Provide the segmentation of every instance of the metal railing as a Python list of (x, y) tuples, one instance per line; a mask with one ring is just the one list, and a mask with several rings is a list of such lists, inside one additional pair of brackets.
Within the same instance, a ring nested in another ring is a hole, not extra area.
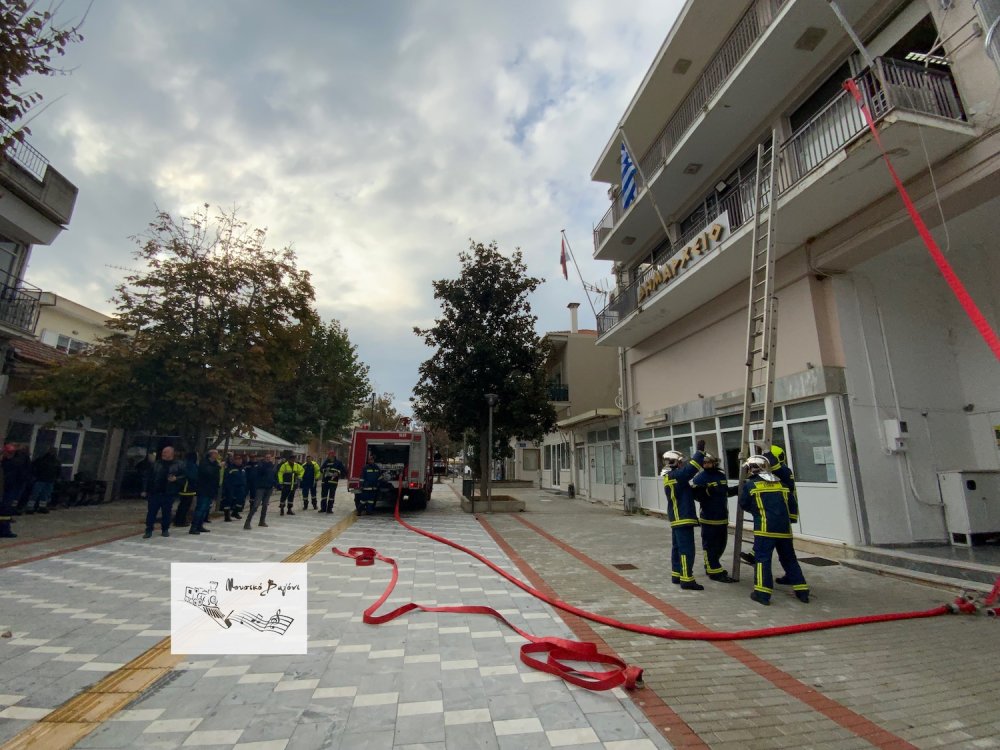
[[(678, 107), (651, 145), (639, 160), (642, 173), (650, 178), (666, 161), (671, 151), (703, 112), (714, 95), (718, 92), (749, 50), (763, 35), (787, 0), (755, 0), (709, 62), (691, 90)], [(594, 229), (595, 253), (606, 234), (610, 232), (621, 217), (620, 199), (616, 199)], [(637, 192), (642, 186), (637, 184)]]
[(3, 155), (39, 181), (43, 183), (45, 172), (49, 165), (49, 161), (38, 151), (27, 142), (18, 139), (16, 132), (5, 122), (0, 122), (0, 144), (3, 144)]
[(37, 324), (40, 307), (40, 298), (42, 290), (16, 277), (0, 271), (0, 324), (26, 333), (33, 334)]
[[(867, 70), (855, 78), (874, 120), (878, 121), (895, 108), (955, 120), (966, 120), (951, 76), (948, 72), (928, 69), (920, 65), (887, 58), (876, 58), (876, 71)], [(843, 90), (793, 134), (781, 147), (777, 172), (777, 190), (779, 196), (793, 187), (865, 131), (867, 126), (863, 116), (850, 93)], [(647, 261), (650, 265), (597, 315), (598, 334), (603, 336), (637, 308), (639, 288), (658, 266), (668, 261), (705, 227), (692, 228), (676, 242), (665, 245)], [(754, 176), (748, 175), (719, 198), (714, 212), (705, 225), (728, 211), (730, 234), (754, 217)], [(770, 185), (763, 185), (763, 201), (770, 200)]]
[(562, 384), (551, 384), (549, 387), (549, 401), (558, 402), (569, 402), (569, 390), (568, 385)]

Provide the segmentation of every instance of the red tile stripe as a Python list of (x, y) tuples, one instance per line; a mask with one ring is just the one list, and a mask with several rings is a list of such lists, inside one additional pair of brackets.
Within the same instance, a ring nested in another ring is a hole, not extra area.
[(4, 543), (5, 548), (41, 543), (47, 541), (83, 534), (120, 526), (140, 526), (142, 521), (136, 520), (137, 521), (112, 523), (104, 525), (95, 526), (45, 537), (26, 539), (11, 543)]
[[(712, 645), (743, 664), (778, 688), (807, 705), (844, 728), (883, 750), (900, 750), (904, 748), (916, 750), (916, 746), (812, 688), (736, 643), (711, 641)], [(704, 624), (677, 608), (657, 598), (619, 574), (601, 564), (539, 527), (517, 515), (512, 515), (514, 519), (649, 605), (689, 630), (709, 630)]]
[[(699, 737), (691, 727), (658, 696), (649, 688), (640, 688), (629, 693), (634, 703), (640, 708), (651, 723), (675, 747), (682, 750), (711, 747)], [(485, 518), (477, 516), (479, 521), (487, 532), (533, 586), (550, 596), (557, 597), (556, 593), (541, 577), (495, 530)], [(578, 639), (594, 643), (600, 652), (621, 658), (581, 617), (560, 611), (560, 617), (569, 627)]]
[(33, 556), (0, 563), (0, 569), (12, 567), (37, 561), (92, 547), (99, 546), (114, 541), (136, 536), (139, 531), (133, 531), (122, 535), (103, 538), (93, 542)]

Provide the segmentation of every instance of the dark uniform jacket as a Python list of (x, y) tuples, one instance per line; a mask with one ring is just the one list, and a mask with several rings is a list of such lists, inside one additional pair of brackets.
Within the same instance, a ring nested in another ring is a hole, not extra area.
[(241, 501), (246, 497), (247, 491), (247, 479), (245, 471), (242, 465), (238, 466), (232, 465), (227, 468), (225, 477), (222, 489), (224, 498), (236, 501)]
[(323, 463), (321, 467), (322, 482), (330, 484), (335, 483), (347, 472), (345, 465), (338, 459), (331, 459), (327, 458)]
[(711, 525), (728, 525), (728, 497), (738, 495), (738, 487), (728, 487), (726, 473), (720, 469), (704, 469), (691, 480), (691, 485), (694, 489), (695, 499), (700, 505), (700, 523)]
[(689, 483), (702, 469), (701, 464), (704, 454), (698, 450), (688, 462), (677, 468), (670, 470), (664, 477), (664, 490), (667, 498), (668, 512), (668, 518), (672, 527), (698, 524), (698, 520), (694, 497), (694, 490)]
[(273, 463), (269, 461), (261, 460), (246, 470), (248, 491), (252, 494), (261, 489), (274, 488), (276, 484), (275, 468)]
[(741, 508), (753, 516), (755, 535), (780, 538), (792, 538), (791, 524), (793, 515), (797, 519), (798, 510), (794, 495), (774, 474), (764, 473), (747, 477), (739, 500)]
[(216, 498), (220, 489), (222, 467), (220, 463), (204, 458), (198, 468), (197, 489), (197, 496), (202, 497)]
[(184, 463), (184, 478), (180, 492), (181, 495), (190, 496), (196, 495), (198, 480), (198, 476), (199, 470), (197, 462), (193, 459), (186, 459)]
[(52, 483), (58, 480), (62, 469), (62, 465), (58, 457), (47, 452), (37, 458), (32, 463), (32, 473), (36, 481), (41, 482)]
[[(796, 488), (793, 471), (777, 457), (769, 456), (772, 463), (771, 473), (789, 490), (790, 498), (790, 520), (795, 523), (798, 519), (797, 498)], [(791, 511), (793, 504), (795, 508), (794, 512)]]
[(303, 470), (301, 481), (301, 487), (311, 487), (315, 485), (318, 480), (320, 469), (319, 464), (314, 461), (308, 461), (302, 464)]
[(362, 490), (374, 490), (378, 488), (382, 471), (378, 465), (373, 463), (369, 463), (364, 465), (361, 472), (360, 483)]

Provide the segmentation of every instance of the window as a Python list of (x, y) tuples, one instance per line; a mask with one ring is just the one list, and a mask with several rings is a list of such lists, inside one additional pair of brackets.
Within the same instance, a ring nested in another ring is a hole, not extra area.
[(552, 463), (551, 454), (552, 446), (545, 446), (544, 451), (544, 470), (551, 470), (551, 461)]
[(788, 425), (790, 440), (790, 459), (797, 482), (836, 483), (836, 473), (828, 425), (826, 420), (795, 423)]
[(11, 421), (8, 426), (6, 441), (24, 445), (28, 445), (31, 441), (33, 430), (33, 425), (29, 423)]
[(560, 468), (564, 470), (569, 470), (571, 462), (571, 452), (569, 446), (563, 443), (559, 445), (560, 453)]
[(644, 477), (649, 478), (657, 476), (658, 472), (657, 467), (657, 462), (654, 449), (654, 443), (651, 441), (644, 441), (639, 443), (639, 469), (640, 477)]
[(820, 416), (826, 416), (824, 400), (815, 400), (802, 403), (790, 405), (786, 407), (787, 418), (790, 420), (797, 419)]
[(614, 480), (614, 484), (621, 485), (622, 483), (622, 456), (620, 446), (617, 442), (612, 445), (612, 457)]
[(99, 476), (101, 460), (103, 457), (107, 434), (100, 431), (86, 430), (77, 471), (90, 479), (95, 479)]
[(524, 449), (522, 452), (522, 466), (525, 471), (537, 471), (539, 468), (539, 451), (536, 447), (532, 449)]
[(58, 350), (70, 354), (75, 354), (85, 350), (90, 346), (86, 342), (64, 335), (59, 335), (55, 347)]

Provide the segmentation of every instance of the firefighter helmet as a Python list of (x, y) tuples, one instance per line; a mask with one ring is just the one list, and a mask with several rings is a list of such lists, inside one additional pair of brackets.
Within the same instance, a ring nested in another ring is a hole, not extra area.
[(770, 467), (770, 463), (765, 455), (752, 455), (744, 462), (744, 466), (746, 469), (748, 474), (758, 474), (763, 472), (767, 472)]
[(718, 457), (711, 453), (707, 451), (703, 453), (702, 465), (703, 464), (711, 462), (718, 464)]
[(683, 464), (685, 457), (682, 452), (674, 450), (670, 450), (663, 453), (662, 457), (666, 465), (671, 468), (676, 468)]

